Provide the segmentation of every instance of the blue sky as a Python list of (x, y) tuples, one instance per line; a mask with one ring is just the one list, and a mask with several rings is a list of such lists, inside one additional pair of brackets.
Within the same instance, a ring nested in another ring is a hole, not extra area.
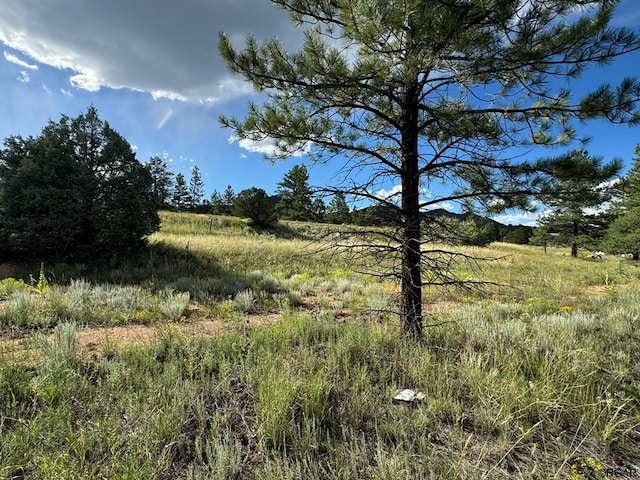
[[(229, 74), (217, 51), (218, 32), (224, 30), (235, 43), (251, 33), (262, 39), (276, 35), (294, 50), (301, 42), (301, 33), (292, 27), (286, 14), (272, 6), (267, 0), (135, 0), (111, 0), (104, 2), (88, 0), (3, 0), (0, 31), (0, 140), (12, 134), (37, 135), (49, 119), (58, 120), (61, 114), (76, 116), (93, 104), (104, 118), (136, 148), (139, 160), (145, 162), (154, 154), (168, 158), (172, 171), (189, 176), (191, 167), (197, 165), (203, 173), (207, 196), (215, 189), (222, 191), (228, 183), (237, 191), (254, 186), (272, 193), (290, 167), (305, 160), (299, 157), (273, 165), (263, 161), (259, 145), (246, 145), (228, 141), (233, 133), (218, 126), (219, 114), (243, 116), (248, 101), (257, 98), (249, 86)], [(591, 135), (594, 141), (587, 147), (590, 153), (608, 159), (620, 155), (628, 164), (640, 139), (640, 129), (598, 123), (579, 126), (579, 133)], [(587, 72), (576, 87), (578, 91), (640, 73), (640, 53), (619, 60), (601, 70)], [(640, 30), (640, 0), (622, 0), (613, 24)], [(331, 181), (331, 166), (310, 166), (311, 184), (321, 185)], [(497, 219), (507, 223), (531, 223), (535, 218), (514, 212)], [(540, 156), (546, 156), (555, 152), (540, 150)]]

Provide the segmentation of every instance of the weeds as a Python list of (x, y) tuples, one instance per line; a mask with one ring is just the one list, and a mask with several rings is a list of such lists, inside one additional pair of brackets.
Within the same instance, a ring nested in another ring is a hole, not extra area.
[(234, 302), (238, 310), (242, 312), (247, 313), (256, 312), (258, 305), (258, 301), (254, 293), (251, 289), (246, 289), (235, 296)]
[(181, 319), (187, 310), (190, 300), (190, 296), (188, 292), (176, 293), (172, 291), (164, 291), (161, 297), (160, 312), (170, 321), (176, 321)]

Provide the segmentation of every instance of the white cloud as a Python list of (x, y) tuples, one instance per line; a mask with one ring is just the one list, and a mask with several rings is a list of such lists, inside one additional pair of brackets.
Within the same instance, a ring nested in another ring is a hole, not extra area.
[(61, 87), (60, 92), (65, 96), (73, 96), (71, 92), (68, 90), (66, 90), (62, 88)]
[(378, 199), (389, 201), (393, 201), (400, 197), (400, 195), (402, 192), (402, 185), (393, 185), (389, 190), (383, 189), (379, 190), (375, 195)]
[(72, 76), (68, 79), (73, 87), (85, 90), (90, 92), (94, 92), (99, 91), (102, 86), (104, 86), (103, 80), (99, 76), (97, 72), (86, 71)]
[(450, 212), (455, 211), (456, 207), (457, 206), (453, 203), (449, 201), (441, 201), (427, 206), (426, 209), (427, 210), (443, 209), (448, 211)]
[[(260, 153), (267, 156), (274, 156), (281, 155), (283, 151), (276, 143), (274, 139), (270, 138), (266, 138), (258, 141), (244, 138), (240, 139), (235, 136), (231, 136), (228, 140), (229, 145), (237, 142), (242, 149), (255, 153)], [(312, 143), (308, 142), (303, 145), (301, 145), (288, 156), (295, 157), (301, 157), (306, 155), (310, 152), (311, 144)]]
[(19, 58), (15, 55), (10, 53), (5, 50), (3, 53), (6, 60), (19, 66), (23, 68), (29, 69), (32, 70), (37, 70), (38, 66), (34, 64), (30, 64), (27, 62)]
[(529, 212), (519, 211), (492, 216), (491, 218), (505, 225), (513, 225), (536, 226), (539, 218), (551, 212), (549, 209), (542, 212)]
[(30, 77), (27, 71), (21, 71), (17, 79), (18, 80), (23, 83), (27, 83), (30, 81)]
[(43, 83), (41, 83), (41, 85), (43, 89), (47, 94), (51, 94), (53, 92)]
[[(155, 98), (208, 103), (232, 99), (252, 91), (252, 86), (237, 77), (231, 76), (217, 50), (218, 32), (225, 31), (233, 43), (241, 47), (245, 37), (251, 33), (261, 40), (277, 35), (285, 45), (297, 48), (302, 40), (302, 33), (293, 27), (286, 12), (263, 0), (189, 0), (188, 5), (174, 0), (155, 0), (151, 2), (133, 2), (129, 0), (110, 0), (106, 2), (88, 2), (84, 0), (48, 0), (44, 2), (21, 0), (2, 0), (2, 14), (0, 18), (0, 42), (27, 59), (65, 71), (74, 88), (95, 91), (105, 86), (112, 88), (126, 88), (151, 94)], [(36, 69), (37, 65), (28, 62), (6, 51), (4, 58), (27, 69)]]

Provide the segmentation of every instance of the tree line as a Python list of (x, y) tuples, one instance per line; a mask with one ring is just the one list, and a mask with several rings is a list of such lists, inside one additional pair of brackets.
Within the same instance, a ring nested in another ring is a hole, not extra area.
[[(296, 165), (285, 174), (274, 195), (255, 187), (236, 193), (230, 184), (222, 193), (214, 190), (209, 200), (205, 198), (202, 174), (198, 166), (192, 167), (189, 181), (182, 173), (172, 173), (167, 161), (156, 155), (144, 164), (139, 163), (127, 141), (100, 118), (95, 108), (91, 106), (87, 112), (73, 119), (64, 116), (57, 122), (49, 122), (38, 137), (12, 136), (6, 139), (0, 157), (0, 255), (4, 257), (23, 257), (81, 261), (90, 258), (127, 254), (140, 247), (144, 238), (159, 228), (158, 209), (246, 217), (258, 226), (272, 227), (281, 219), (340, 224), (393, 225), (395, 221), (382, 202), (360, 209), (351, 209), (343, 192), (335, 191), (328, 203), (309, 185), (309, 174), (305, 165)], [(541, 245), (569, 245), (573, 256), (578, 256), (578, 248), (599, 249), (614, 253), (630, 253), (636, 261), (640, 255), (640, 148), (638, 144), (632, 168), (625, 178), (618, 177), (624, 161), (616, 158), (605, 165), (600, 157), (591, 157), (585, 149), (570, 151), (565, 162), (549, 162), (555, 181), (543, 201), (550, 210), (539, 221), (537, 228), (525, 226), (506, 226), (485, 217), (441, 211), (439, 222), (431, 224), (431, 230), (451, 242), (463, 245), (486, 245), (495, 241)], [(425, 211), (425, 223), (432, 214)]]
[(209, 200), (205, 198), (204, 185), (199, 167), (195, 166), (191, 169), (191, 177), (189, 182), (182, 173), (175, 174), (171, 172), (167, 161), (155, 155), (147, 163), (153, 182), (153, 193), (158, 208), (182, 212), (210, 213), (217, 215), (233, 215), (251, 219), (253, 223), (262, 226), (274, 226), (278, 219), (318, 222), (339, 223), (349, 223), (354, 219), (359, 220), (357, 214), (353, 216), (344, 194), (337, 193), (327, 204), (309, 184), (309, 173), (305, 165), (296, 165), (289, 170), (278, 185), (275, 195), (269, 195), (264, 189), (253, 187), (236, 193), (230, 184), (222, 193), (214, 189)]

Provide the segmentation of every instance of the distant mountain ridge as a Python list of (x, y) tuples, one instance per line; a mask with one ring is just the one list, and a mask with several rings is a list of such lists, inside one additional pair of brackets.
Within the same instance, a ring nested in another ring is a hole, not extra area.
[[(506, 225), (493, 219), (487, 217), (483, 217), (473, 212), (461, 213), (452, 212), (442, 208), (439, 208), (423, 212), (424, 219), (445, 217), (460, 221), (471, 220), (479, 227), (489, 231), (488, 236), (489, 242), (494, 241), (503, 241), (512, 243), (527, 244), (533, 233), (533, 228), (528, 226), (516, 225)], [(393, 225), (397, 224), (399, 214), (398, 209), (383, 205), (374, 205), (360, 209), (357, 209), (352, 212), (352, 218), (355, 223), (363, 225)]]
[[(471, 219), (485, 222), (489, 222), (499, 227), (509, 228), (511, 225), (506, 225), (487, 217), (483, 217), (473, 212), (463, 213), (452, 212), (442, 208), (438, 208), (422, 212), (424, 217), (433, 217), (437, 218), (442, 217), (446, 217), (456, 219), (461, 221)], [(362, 215), (380, 220), (383, 224), (392, 223), (396, 223), (398, 214), (398, 210), (394, 208), (383, 205), (374, 205), (355, 210), (353, 213), (357, 216)]]

